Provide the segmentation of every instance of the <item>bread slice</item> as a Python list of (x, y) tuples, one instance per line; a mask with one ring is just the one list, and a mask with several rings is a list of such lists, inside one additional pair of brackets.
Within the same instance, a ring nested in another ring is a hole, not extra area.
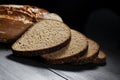
[(25, 32), (12, 46), (13, 53), (20, 56), (36, 56), (41, 54), (48, 53), (58, 50), (63, 47), (67, 45), (69, 43), (71, 36), (70, 28), (65, 24), (59, 21), (53, 20), (43, 20), (37, 23)]
[(42, 17), (41, 15), (41, 18), (46, 19), (50, 19), (57, 20), (63, 22), (62, 18), (57, 14), (55, 13), (44, 13)]
[(105, 53), (103, 51), (99, 51), (99, 52), (98, 56), (94, 59), (92, 63), (101, 64), (107, 63), (106, 62), (106, 57), (107, 57)]
[(75, 60), (73, 59), (79, 56), (82, 56), (85, 52), (86, 54), (87, 48), (87, 39), (84, 35), (79, 32), (75, 30), (71, 29), (71, 39), (70, 44), (63, 48), (57, 51), (50, 54), (44, 54), (40, 56), (49, 62), (49, 63), (56, 64), (63, 64), (67, 62), (71, 62), (73, 60)]
[(90, 39), (86, 40), (88, 41), (88, 50), (86, 54), (80, 57), (76, 57), (71, 63), (76, 65), (81, 64), (86, 64), (92, 62), (97, 56), (99, 52), (99, 45), (94, 41)]

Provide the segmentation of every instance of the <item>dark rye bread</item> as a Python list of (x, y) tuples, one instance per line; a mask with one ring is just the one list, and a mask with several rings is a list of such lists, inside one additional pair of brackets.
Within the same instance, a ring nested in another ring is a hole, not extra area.
[(63, 47), (67, 45), (70, 41), (71, 35), (70, 29), (67, 25), (62, 22), (54, 20), (43, 20), (35, 24), (24, 33), (12, 46), (13, 53), (16, 55), (21, 56), (27, 56), (25, 57), (35, 56), (46, 53), (50, 53), (54, 51), (58, 50)]
[(87, 50), (87, 39), (84, 35), (77, 31), (71, 29), (71, 40), (69, 44), (70, 45), (68, 45), (65, 47), (57, 51), (50, 54), (45, 54), (41, 55), (42, 58), (48, 61), (48, 63), (57, 64), (63, 64), (67, 62), (72, 62), (70, 61), (75, 60), (73, 59), (79, 56), (81, 56), (85, 54)]
[(105, 53), (104, 52), (100, 50), (98, 55), (92, 62), (92, 63), (101, 64), (105, 64), (106, 62), (106, 57), (107, 57)]
[(77, 65), (81, 64), (85, 64), (90, 63), (98, 56), (99, 50), (99, 45), (94, 41), (90, 39), (87, 39), (88, 43), (88, 49), (85, 55), (78, 57), (74, 58), (74, 60), (70, 63), (73, 64)]

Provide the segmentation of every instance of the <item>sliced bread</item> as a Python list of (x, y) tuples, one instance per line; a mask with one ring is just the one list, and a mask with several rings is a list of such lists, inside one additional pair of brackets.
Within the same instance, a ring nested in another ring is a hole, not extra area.
[(99, 52), (99, 45), (94, 41), (90, 39), (86, 40), (88, 41), (88, 50), (86, 54), (80, 57), (74, 58), (74, 60), (70, 63), (75, 64), (77, 65), (78, 64), (86, 64), (92, 62), (97, 56)]
[(41, 55), (42, 58), (46, 60), (50, 63), (55, 64), (63, 64), (67, 62), (71, 62), (73, 60), (75, 60), (73, 59), (79, 56), (81, 56), (86, 53), (87, 49), (87, 44), (88, 46), (87, 42), (87, 38), (81, 33), (72, 29), (71, 30), (71, 39), (70, 44), (63, 48), (57, 51), (50, 54), (45, 54)]
[(98, 56), (94, 59), (92, 63), (101, 64), (107, 63), (106, 62), (106, 57), (107, 57), (105, 53), (103, 51), (99, 51), (99, 52)]
[(70, 29), (67, 25), (62, 22), (55, 20), (43, 20), (37, 23), (26, 31), (12, 46), (13, 53), (19, 56), (35, 56), (46, 53), (50, 53), (54, 51), (58, 50), (63, 47), (67, 45), (70, 41), (71, 35)]

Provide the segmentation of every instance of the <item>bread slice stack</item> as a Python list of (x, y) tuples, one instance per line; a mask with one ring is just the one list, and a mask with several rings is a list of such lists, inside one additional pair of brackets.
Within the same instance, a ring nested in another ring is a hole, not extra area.
[(54, 13), (51, 13), (44, 9), (39, 8), (34, 6), (24, 5), (0, 5), (0, 42), (7, 43), (12, 42), (16, 41), (15, 42), (12, 46), (12, 50), (14, 55), (21, 57), (32, 57), (37, 56), (40, 58), (44, 59), (47, 63), (54, 64), (64, 64), (79, 65), (91, 63), (94, 64), (104, 64), (106, 61), (106, 55), (102, 50), (101, 52), (100, 47), (98, 43), (88, 38), (83, 34), (73, 29), (69, 29), (71, 28), (63, 22), (62, 18), (58, 15)]
[(94, 41), (86, 37), (86, 36), (79, 32), (73, 29), (70, 29), (65, 23), (61, 22), (62, 21), (61, 19), (59, 20), (61, 21), (48, 19), (49, 20), (42, 20), (42, 21), (35, 24), (24, 33), (12, 46), (13, 53), (18, 56), (25, 57), (39, 56), (39, 57), (44, 59), (46, 61), (51, 64), (64, 64), (79, 65), (91, 63), (98, 64), (104, 64), (106, 61), (106, 57), (105, 53), (99, 50), (100, 48), (100, 46)]
[[(50, 54), (44, 54), (40, 56), (44, 59), (47, 60), (48, 63), (57, 64), (67, 64), (65, 63), (69, 64), (67, 63), (74, 65), (79, 65), (91, 63), (98, 64), (105, 64), (106, 62), (106, 56), (104, 52), (103, 51), (99, 51), (100, 47), (99, 47), (98, 43), (97, 43), (94, 41), (86, 37), (81, 33), (75, 30), (71, 29), (71, 42), (64, 48), (58, 51), (54, 52)], [(83, 49), (82, 51), (80, 50)]]

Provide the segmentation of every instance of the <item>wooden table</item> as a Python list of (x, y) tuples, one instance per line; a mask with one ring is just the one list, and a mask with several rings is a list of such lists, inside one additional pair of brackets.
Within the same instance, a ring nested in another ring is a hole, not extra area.
[[(120, 80), (120, 68), (119, 56), (113, 55), (115, 51), (114, 50), (108, 51), (110, 50), (104, 50), (107, 54), (107, 64), (103, 66), (95, 66), (91, 65), (87, 66), (79, 66), (61, 65), (49, 65), (45, 63), (41, 62), (43, 61), (38, 59), (40, 58), (27, 59), (29, 58), (22, 58), (16, 57), (12, 55), (12, 51), (7, 47), (3, 44), (0, 44), (0, 80)], [(116, 54), (120, 52), (118, 51), (116, 51)]]

